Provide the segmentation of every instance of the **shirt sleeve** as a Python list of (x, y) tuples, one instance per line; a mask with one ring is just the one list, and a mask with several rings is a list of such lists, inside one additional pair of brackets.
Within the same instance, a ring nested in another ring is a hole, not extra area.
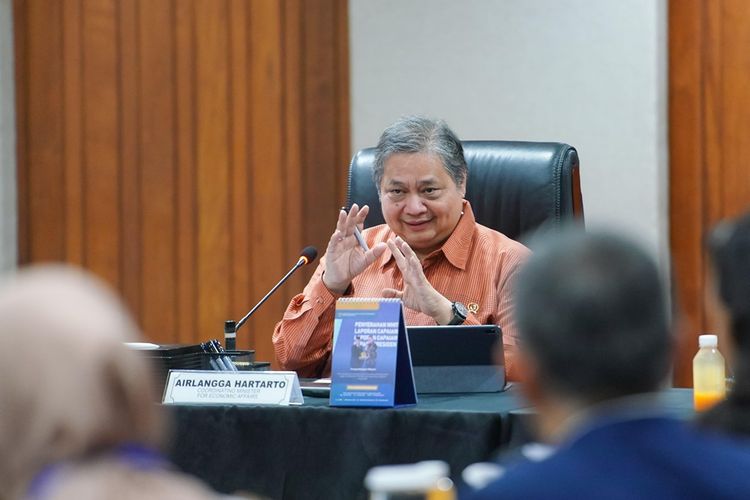
[(318, 377), (322, 376), (331, 353), (333, 321), (336, 300), (340, 295), (332, 293), (321, 280), (324, 270), (324, 257), (302, 293), (293, 297), (284, 314), (282, 319), (275, 327), (272, 339), (275, 354), (281, 369), (295, 371), (302, 377)]
[(518, 272), (522, 265), (530, 255), (530, 250), (519, 244), (507, 249), (503, 256), (497, 290), (498, 301), (496, 315), (503, 334), (503, 343), (504, 363), (507, 381), (519, 381), (518, 367), (515, 362), (517, 343), (517, 332), (514, 314), (513, 290), (517, 277)]

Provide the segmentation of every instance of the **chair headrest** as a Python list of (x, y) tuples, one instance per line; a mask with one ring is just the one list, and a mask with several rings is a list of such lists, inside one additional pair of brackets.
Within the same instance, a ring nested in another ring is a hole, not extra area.
[[(575, 216), (583, 216), (578, 170), (579, 164), (577, 152), (572, 146), (560, 143), (504, 141), (463, 141), (464, 153), (468, 168), (466, 199), (471, 203), (476, 218), (479, 223), (499, 231), (509, 237), (516, 239), (545, 223), (559, 225), (564, 219)], [(350, 165), (347, 204), (368, 204), (371, 209), (364, 226), (369, 227), (384, 223), (377, 190), (372, 178), (372, 169), (375, 153), (374, 148), (367, 148), (356, 153)]]

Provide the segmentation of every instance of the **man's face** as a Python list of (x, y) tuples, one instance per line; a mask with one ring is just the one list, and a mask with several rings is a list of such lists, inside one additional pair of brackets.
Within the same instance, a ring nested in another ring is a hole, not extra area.
[(385, 162), (383, 178), (379, 187), (382, 211), (386, 222), (393, 231), (408, 243), (418, 256), (423, 257), (440, 247), (450, 235), (456, 226), (461, 215), (465, 189), (456, 185), (436, 155), (425, 153), (400, 153), (391, 155)]

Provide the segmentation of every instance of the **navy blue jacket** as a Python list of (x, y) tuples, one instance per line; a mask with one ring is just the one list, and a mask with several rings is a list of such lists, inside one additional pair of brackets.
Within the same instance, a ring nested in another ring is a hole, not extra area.
[(592, 498), (613, 500), (620, 499), (750, 499), (750, 442), (736, 440), (694, 428), (688, 423), (665, 417), (651, 417), (620, 421), (611, 421), (590, 427), (589, 430), (561, 446), (553, 455), (540, 462), (524, 462), (508, 467), (504, 475), (481, 491), (465, 497), (472, 499), (588, 499)]

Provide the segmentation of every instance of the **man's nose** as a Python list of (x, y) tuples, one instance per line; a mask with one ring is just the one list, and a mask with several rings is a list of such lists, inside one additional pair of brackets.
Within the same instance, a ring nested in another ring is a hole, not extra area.
[(406, 199), (405, 210), (410, 214), (418, 214), (426, 211), (426, 207), (421, 197), (417, 194), (409, 194)]

